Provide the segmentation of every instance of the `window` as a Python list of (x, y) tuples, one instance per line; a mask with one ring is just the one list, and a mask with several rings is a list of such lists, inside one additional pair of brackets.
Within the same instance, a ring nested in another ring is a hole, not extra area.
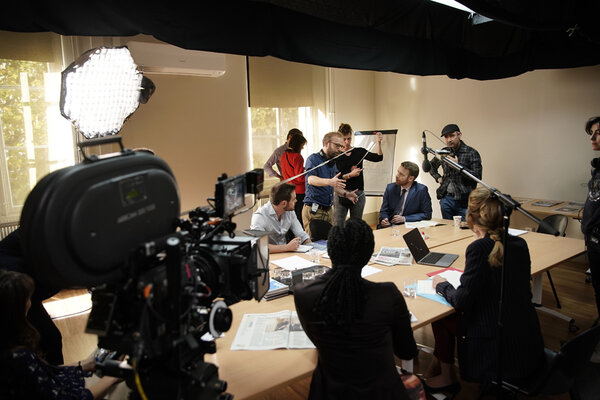
[[(304, 158), (322, 148), (321, 140), (324, 134), (332, 130), (332, 125), (329, 113), (331, 100), (330, 85), (330, 69), (322, 67), (285, 61), (271, 57), (248, 57), (249, 125), (252, 164), (253, 168), (261, 168), (275, 149), (285, 143), (288, 131), (293, 128), (299, 128), (308, 141), (302, 153)], [(266, 188), (277, 180), (272, 177)], [(270, 179), (266, 174), (265, 179)]]
[(0, 175), (2, 187), (2, 194), (0, 198), (0, 222), (12, 222), (19, 219), (21, 209), (29, 192), (44, 175), (57, 169), (74, 164), (75, 159), (73, 131), (69, 122), (61, 116), (59, 109), (61, 64), (52, 62), (4, 59), (0, 58)]

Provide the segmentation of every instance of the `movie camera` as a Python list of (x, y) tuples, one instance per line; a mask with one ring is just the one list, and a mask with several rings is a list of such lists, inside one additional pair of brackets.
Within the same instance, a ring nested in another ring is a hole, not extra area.
[[(103, 374), (123, 377), (132, 389), (132, 398), (153, 399), (227, 399), (226, 383), (218, 378), (217, 366), (204, 362), (204, 354), (216, 352), (215, 340), (231, 326), (232, 314), (228, 306), (242, 300), (261, 299), (268, 289), (268, 236), (249, 237), (236, 234), (232, 217), (251, 208), (245, 208), (246, 193), (256, 196), (262, 189), (263, 170), (256, 170), (229, 178), (224, 175), (217, 181), (211, 205), (189, 211), (186, 218), (181, 218), (177, 184), (171, 170), (163, 160), (150, 154), (123, 149), (121, 144), (121, 152), (116, 156), (102, 159), (88, 158), (81, 164), (50, 173), (38, 183), (27, 198), (22, 214), (21, 227), (25, 253), (37, 276), (57, 289), (81, 287), (90, 288), (92, 295), (92, 307), (86, 332), (98, 334), (100, 347), (128, 355), (127, 365), (110, 359), (98, 365)], [(85, 146), (121, 140), (117, 137), (90, 140), (80, 146)]]

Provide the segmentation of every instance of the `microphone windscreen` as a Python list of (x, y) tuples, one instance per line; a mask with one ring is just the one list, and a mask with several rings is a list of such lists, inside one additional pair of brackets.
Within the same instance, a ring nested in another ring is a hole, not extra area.
[(424, 172), (429, 172), (431, 169), (431, 164), (429, 160), (425, 159), (422, 164), (422, 168)]

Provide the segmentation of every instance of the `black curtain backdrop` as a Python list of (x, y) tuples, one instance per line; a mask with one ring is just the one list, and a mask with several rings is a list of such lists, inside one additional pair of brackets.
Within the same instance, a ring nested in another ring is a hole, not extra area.
[(597, 0), (460, 0), (464, 5), (494, 21), (474, 25), (468, 13), (426, 0), (281, 0), (247, 1), (220, 0), (214, 1), (160, 1), (70, 0), (37, 2), (22, 0), (13, 4), (0, 15), (0, 29), (24, 32), (50, 31), (64, 35), (99, 36), (126, 36), (145, 34), (183, 48), (255, 56), (271, 55), (286, 60), (325, 66), (403, 73), (417, 75), (447, 75), (452, 78), (496, 79), (514, 76), (536, 69), (563, 68), (600, 64), (600, 25), (596, 21)]

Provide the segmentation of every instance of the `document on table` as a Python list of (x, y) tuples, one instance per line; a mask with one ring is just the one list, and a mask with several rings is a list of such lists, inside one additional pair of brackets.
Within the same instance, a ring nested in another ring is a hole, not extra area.
[(419, 228), (434, 227), (432, 226), (442, 225), (438, 222), (427, 220), (423, 220), (421, 221), (409, 222), (405, 223), (405, 227), (408, 229)]
[(231, 350), (268, 350), (282, 348), (295, 349), (308, 348), (316, 348), (303, 330), (297, 315), (296, 311), (285, 310), (280, 312), (264, 314), (244, 314), (236, 335), (231, 346)]
[(312, 249), (313, 247), (309, 245), (299, 245), (299, 247), (293, 252), (305, 253)]
[(281, 259), (270, 261), (274, 264), (282, 268), (287, 270), (294, 271), (300, 269), (311, 267), (316, 265), (316, 264), (299, 256), (292, 256)]
[(389, 266), (398, 264), (403, 265), (412, 265), (412, 256), (408, 248), (402, 247), (389, 247), (383, 246), (374, 258), (372, 258), (372, 262), (379, 263), (383, 265)]
[(365, 265), (362, 269), (361, 273), (361, 277), (367, 277), (367, 276), (375, 274), (382, 271), (381, 269), (369, 266), (370, 265)]
[(515, 236), (519, 236), (524, 234), (528, 232), (529, 231), (512, 228), (509, 228), (508, 233), (511, 235)]

